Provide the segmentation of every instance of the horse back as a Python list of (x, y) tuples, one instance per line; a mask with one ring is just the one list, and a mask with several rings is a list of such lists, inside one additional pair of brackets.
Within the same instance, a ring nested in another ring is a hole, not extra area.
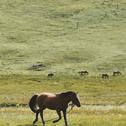
[(41, 108), (46, 108), (55, 110), (61, 108), (62, 99), (57, 95), (52, 93), (42, 93), (38, 96), (37, 103), (38, 101), (38, 106)]

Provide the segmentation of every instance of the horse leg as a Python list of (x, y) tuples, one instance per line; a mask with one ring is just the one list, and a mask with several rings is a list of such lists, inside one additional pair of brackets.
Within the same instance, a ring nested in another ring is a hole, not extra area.
[(61, 112), (58, 110), (56, 111), (59, 117), (59, 119), (53, 121), (53, 123), (54, 123), (58, 122), (61, 118)]
[(45, 125), (45, 122), (43, 116), (43, 109), (40, 113), (40, 114), (42, 121), (43, 125)]
[(67, 121), (66, 114), (66, 110), (63, 110), (63, 114), (65, 123), (66, 126), (68, 126)]
[(36, 112), (36, 117), (34, 121), (33, 122), (33, 126), (38, 120), (38, 116), (39, 112)]

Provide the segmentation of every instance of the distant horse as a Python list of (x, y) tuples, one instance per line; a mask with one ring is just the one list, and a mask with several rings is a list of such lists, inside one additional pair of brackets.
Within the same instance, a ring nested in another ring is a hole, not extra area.
[(105, 79), (109, 78), (109, 75), (107, 74), (102, 74), (102, 78)]
[(80, 75), (88, 75), (89, 74), (88, 71), (86, 71), (83, 70), (78, 72)]
[[(38, 120), (38, 116), (39, 112), (42, 120), (43, 125), (45, 125), (45, 122), (43, 116), (43, 110), (47, 108), (49, 109), (56, 110), (57, 113), (59, 117), (58, 119), (53, 121), (53, 123), (57, 122), (61, 119), (62, 115), (61, 117), (61, 110), (63, 113), (65, 124), (67, 126), (67, 124), (66, 111), (68, 107), (68, 103), (71, 102), (73, 103), (71, 104), (78, 106), (76, 107), (80, 107), (81, 106), (78, 98), (76, 93), (72, 91), (67, 91), (69, 92), (59, 93), (61, 94), (45, 93), (37, 94), (33, 96), (32, 97), (29, 102), (29, 106), (31, 110), (35, 113), (36, 113), (36, 117), (34, 121), (33, 122), (34, 125)], [(38, 105), (38, 109), (37, 107)]]
[(55, 75), (53, 73), (49, 73), (48, 76), (49, 77), (51, 78)]
[(121, 75), (121, 72), (119, 71), (114, 71), (113, 74), (113, 76), (116, 76)]

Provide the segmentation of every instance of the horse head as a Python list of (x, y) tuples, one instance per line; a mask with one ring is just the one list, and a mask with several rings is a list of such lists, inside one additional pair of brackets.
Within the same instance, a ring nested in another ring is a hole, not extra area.
[(82, 106), (81, 105), (79, 99), (77, 95), (78, 95), (78, 93), (72, 92), (71, 93), (70, 97), (72, 102), (72, 103), (78, 107)]

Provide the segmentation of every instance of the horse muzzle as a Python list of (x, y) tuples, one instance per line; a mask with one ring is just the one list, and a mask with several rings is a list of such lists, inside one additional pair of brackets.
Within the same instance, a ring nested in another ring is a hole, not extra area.
[(79, 104), (75, 106), (80, 107), (82, 106)]

